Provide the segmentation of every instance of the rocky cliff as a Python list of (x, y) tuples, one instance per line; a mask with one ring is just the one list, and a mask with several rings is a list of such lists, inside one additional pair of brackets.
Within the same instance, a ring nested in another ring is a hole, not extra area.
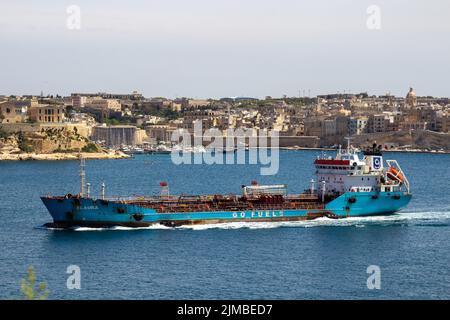
[(39, 132), (28, 132), (6, 133), (0, 130), (0, 160), (58, 160), (77, 159), (81, 154), (84, 158), (91, 159), (103, 159), (124, 158), (129, 157), (121, 152), (109, 151), (104, 150), (79, 134), (76, 130), (69, 130), (61, 128), (51, 128), (47, 129), (43, 129)]

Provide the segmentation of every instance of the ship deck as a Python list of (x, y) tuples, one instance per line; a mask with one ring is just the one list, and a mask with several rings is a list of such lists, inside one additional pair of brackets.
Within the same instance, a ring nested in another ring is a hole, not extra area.
[(324, 204), (318, 199), (317, 195), (309, 194), (300, 194), (298, 195), (290, 195), (286, 196), (276, 195), (264, 195), (248, 197), (244, 196), (227, 195), (195, 196), (164, 196), (148, 198), (138, 198), (120, 201), (123, 203), (155, 209), (159, 213), (192, 212), (236, 211), (284, 210), (313, 209), (324, 209)]
[(43, 196), (44, 198), (61, 199), (90, 199), (95, 203), (112, 203), (132, 205), (141, 207), (154, 209), (158, 213), (202, 212), (243, 211), (291, 210), (324, 210), (326, 204), (337, 197), (335, 196), (326, 196), (323, 203), (317, 194), (303, 193), (302, 194), (282, 195), (271, 195), (267, 194), (247, 196), (237, 195), (199, 195), (161, 196), (141, 196), (137, 195), (130, 197), (108, 197), (103, 199), (99, 198), (81, 197), (78, 195), (52, 196)]

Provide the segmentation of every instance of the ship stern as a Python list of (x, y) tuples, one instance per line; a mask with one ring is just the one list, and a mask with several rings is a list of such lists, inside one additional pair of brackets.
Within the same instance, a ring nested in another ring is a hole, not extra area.
[(395, 213), (406, 207), (412, 198), (411, 194), (406, 192), (399, 191), (395, 192), (347, 192), (332, 201), (326, 205), (326, 209), (331, 211), (340, 217), (365, 216), (390, 215)]

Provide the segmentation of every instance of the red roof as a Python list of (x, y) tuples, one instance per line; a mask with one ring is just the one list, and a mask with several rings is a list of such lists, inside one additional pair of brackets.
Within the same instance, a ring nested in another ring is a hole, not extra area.
[(350, 165), (350, 161), (348, 160), (330, 160), (322, 159), (318, 159), (313, 163), (320, 165), (346, 165), (346, 166)]

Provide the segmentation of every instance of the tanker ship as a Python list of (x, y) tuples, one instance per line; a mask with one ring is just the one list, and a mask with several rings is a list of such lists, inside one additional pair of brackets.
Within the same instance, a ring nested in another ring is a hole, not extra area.
[(375, 145), (365, 150), (362, 157), (350, 145), (345, 149), (339, 148), (335, 157), (317, 157), (314, 162), (316, 180), (312, 179), (303, 193), (297, 194), (287, 194), (287, 185), (260, 185), (255, 181), (248, 185), (243, 185), (241, 195), (170, 195), (167, 182), (160, 182), (161, 193), (155, 196), (106, 197), (104, 183), (99, 197), (90, 196), (89, 184), (85, 184), (84, 159), (80, 169), (81, 184), (80, 193), (60, 196), (42, 196), (41, 198), (53, 219), (52, 223), (45, 224), (49, 227), (68, 228), (77, 226), (92, 227), (109, 227), (113, 226), (144, 227), (157, 224), (170, 227), (177, 227), (182, 225), (228, 223), (233, 222), (269, 222), (310, 220), (322, 217), (336, 219), (363, 216), (388, 215), (396, 212), (407, 206), (412, 196), (408, 179), (396, 160), (384, 160), (380, 148)]

